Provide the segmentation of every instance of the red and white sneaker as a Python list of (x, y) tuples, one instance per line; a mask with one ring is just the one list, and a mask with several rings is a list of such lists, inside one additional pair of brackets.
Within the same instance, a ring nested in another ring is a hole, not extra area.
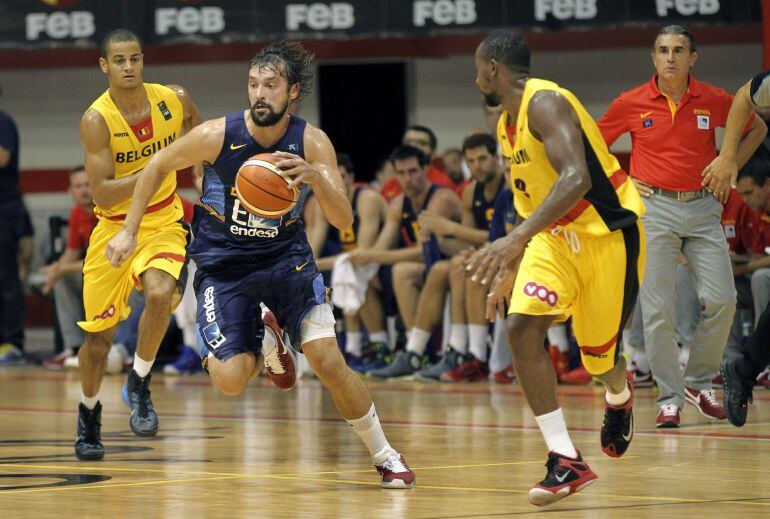
[(502, 370), (495, 372), (490, 375), (491, 380), (495, 383), (500, 384), (512, 384), (515, 380), (515, 373), (512, 364)]
[(546, 478), (529, 490), (528, 497), (530, 503), (537, 506), (547, 505), (566, 497), (582, 489), (596, 480), (597, 476), (583, 460), (579, 452), (576, 458), (572, 458), (550, 451), (548, 460), (546, 464), (547, 472)]
[(694, 406), (702, 415), (711, 420), (724, 420), (725, 418), (723, 407), (718, 401), (713, 389), (703, 390), (696, 390), (685, 387), (685, 394), (686, 402)]
[(558, 379), (559, 382), (570, 385), (586, 385), (592, 382), (592, 377), (583, 366), (581, 366), (566, 373)]
[(678, 428), (680, 425), (680, 410), (676, 405), (670, 404), (664, 404), (660, 409), (659, 414), (656, 420), (656, 428)]
[(391, 451), (387, 458), (379, 464), (375, 464), (375, 468), (382, 477), (381, 484), (382, 488), (397, 489), (407, 489), (415, 487), (415, 475), (405, 462), (403, 456), (395, 451)]
[(721, 374), (717, 374), (712, 380), (712, 387), (715, 388), (722, 388), (724, 384)]
[(756, 379), (756, 385), (764, 387), (766, 389), (770, 389), (770, 368), (766, 368), (763, 372), (758, 375)]
[(550, 346), (549, 352), (549, 356), (557, 377), (557, 380), (569, 371), (569, 357), (568, 352), (560, 352), (557, 346)]
[(648, 387), (652, 387), (654, 383), (653, 377), (651, 371), (642, 371), (635, 362), (632, 362), (629, 370), (633, 376), (634, 386), (637, 388)]
[(273, 333), (275, 340), (275, 347), (268, 351), (263, 353), (263, 357), (265, 370), (275, 385), (280, 389), (287, 391), (293, 388), (296, 382), (296, 370), (294, 356), (290, 349), (285, 346), (283, 339), (283, 331), (279, 326), (273, 312), (266, 312), (262, 319), (265, 326), (265, 333)]
[(489, 373), (488, 364), (473, 357), (471, 360), (463, 362), (453, 370), (445, 371), (440, 375), (440, 380), (446, 382), (476, 382), (486, 380)]
[(64, 364), (66, 360), (70, 357), (76, 357), (77, 355), (72, 348), (67, 348), (63, 350), (63, 351), (56, 355), (43, 360), (42, 365), (45, 369), (56, 371), (62, 371), (65, 369)]

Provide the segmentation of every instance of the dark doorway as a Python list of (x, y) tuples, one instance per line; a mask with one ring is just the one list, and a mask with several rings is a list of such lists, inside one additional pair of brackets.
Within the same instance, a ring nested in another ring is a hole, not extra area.
[(375, 168), (399, 143), (406, 124), (407, 107), (406, 96), (406, 63), (379, 63), (373, 64), (339, 65), (320, 65), (318, 75), (321, 128), (328, 134), (337, 152), (349, 153), (355, 166), (357, 180), (367, 182), (373, 178)]

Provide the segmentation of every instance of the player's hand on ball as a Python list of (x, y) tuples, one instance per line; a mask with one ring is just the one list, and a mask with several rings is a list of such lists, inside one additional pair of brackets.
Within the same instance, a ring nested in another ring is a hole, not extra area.
[(109, 242), (106, 248), (106, 256), (111, 265), (116, 268), (120, 267), (133, 253), (136, 248), (136, 236), (128, 231), (123, 227)]
[(312, 185), (323, 175), (320, 171), (309, 164), (309, 163), (299, 156), (288, 152), (276, 151), (273, 155), (281, 160), (274, 164), (282, 170), (282, 174), (293, 179), (287, 186), (290, 190), (299, 184), (304, 183)]

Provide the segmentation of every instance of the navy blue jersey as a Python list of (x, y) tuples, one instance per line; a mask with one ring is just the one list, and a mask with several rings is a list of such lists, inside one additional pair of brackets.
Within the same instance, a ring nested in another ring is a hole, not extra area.
[(351, 226), (342, 229), (338, 229), (330, 225), (327, 238), (322, 255), (327, 256), (334, 255), (353, 250), (357, 247), (358, 232), (360, 221), (358, 206), (359, 194), (363, 188), (357, 185), (354, 189), (352, 202), (353, 216), (354, 220)]
[(472, 210), (475, 228), (483, 230), (489, 230), (494, 211), (494, 206), (497, 196), (504, 187), (504, 179), (501, 178), (492, 200), (486, 200), (484, 192), (486, 185), (476, 181), (473, 193)]
[(263, 147), (254, 141), (247, 128), (243, 111), (226, 115), (225, 139), (217, 159), (210, 165), (204, 167), (203, 193), (196, 207), (192, 225), (194, 240), (188, 251), (200, 269), (252, 269), (261, 264), (277, 262), (288, 251), (301, 243), (309, 248), (301, 215), (304, 202), (309, 192), (308, 185), (302, 185), (298, 203), (290, 212), (279, 218), (269, 219), (256, 216), (246, 211), (236, 196), (234, 185), (237, 172), (243, 163), (254, 155), (278, 151), (290, 152), (304, 158), (304, 132), (307, 122), (300, 118), (292, 116), (285, 134), (276, 144), (268, 148)]
[(495, 199), (493, 217), (489, 229), (489, 236), (488, 241), (493, 241), (506, 235), (511, 231), (516, 224), (518, 216), (514, 207), (513, 192), (509, 189), (505, 189), (500, 191)]
[(419, 226), (418, 216), (421, 211), (427, 207), (433, 195), (441, 186), (431, 184), (426, 197), (422, 208), (415, 210), (410, 199), (404, 194), (402, 209), (401, 222), (401, 232), (400, 247), (406, 247), (413, 246), (419, 242), (420, 227)]

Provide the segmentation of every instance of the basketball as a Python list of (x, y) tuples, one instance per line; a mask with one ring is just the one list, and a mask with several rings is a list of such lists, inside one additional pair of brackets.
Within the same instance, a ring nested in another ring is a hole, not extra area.
[(237, 173), (235, 184), (236, 193), (240, 202), (249, 213), (265, 218), (278, 218), (292, 210), (297, 203), (299, 191), (296, 187), (292, 188), (287, 187), (290, 181), (275, 164), (279, 159), (272, 154), (264, 153), (253, 156), (243, 163)]

